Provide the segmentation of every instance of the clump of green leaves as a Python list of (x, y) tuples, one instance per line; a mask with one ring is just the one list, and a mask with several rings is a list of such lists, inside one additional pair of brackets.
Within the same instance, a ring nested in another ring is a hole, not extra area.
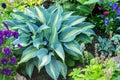
[(61, 6), (52, 6), (47, 9), (46, 9), (43, 7), (28, 8), (25, 12), (26, 13), (21, 12), (17, 12), (13, 14), (13, 20), (10, 20), (6, 21), (11, 28), (12, 29), (16, 30), (19, 32), (20, 36), (18, 39), (13, 42), (13, 44), (21, 43), (22, 46), (26, 48), (25, 49), (22, 54), (21, 60), (20, 60), (19, 64), (26, 63), (27, 63), (26, 71), (29, 76), (31, 77), (33, 71), (35, 66), (39, 69), (37, 70), (40, 71), (44, 66), (49, 76), (55, 80), (59, 77), (60, 74), (62, 74), (65, 79), (66, 77), (67, 71), (67, 67), (65, 63), (65, 59), (66, 55), (72, 55), (70, 56), (80, 57), (78, 56), (82, 55), (82, 50), (78, 43), (75, 39), (80, 35), (91, 35), (92, 31), (93, 33), (92, 28), (95, 26), (90, 23), (86, 22), (83, 21), (87, 18), (86, 17), (78, 16), (72, 16), (72, 13), (74, 12), (63, 12), (63, 10)]
[(77, 68), (73, 69), (73, 71), (68, 75), (70, 76), (75, 80), (110, 80), (111, 79), (113, 74), (114, 74), (116, 69), (116, 65), (115, 62), (110, 59), (111, 60), (105, 60), (105, 61), (97, 59), (98, 58), (93, 58), (95, 59), (91, 59), (90, 64), (88, 65), (84, 68)]
[(113, 55), (111, 54), (115, 53), (115, 47), (113, 43), (108, 39), (106, 38), (98, 37), (98, 50), (97, 48), (98, 52), (98, 53), (103, 54), (106, 56), (110, 54)]

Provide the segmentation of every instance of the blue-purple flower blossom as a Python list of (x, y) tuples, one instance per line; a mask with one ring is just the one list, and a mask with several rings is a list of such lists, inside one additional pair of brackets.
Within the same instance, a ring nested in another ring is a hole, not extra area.
[(12, 32), (9, 30), (5, 30), (4, 33), (5, 36), (9, 38), (11, 36)]
[(4, 8), (6, 8), (6, 3), (2, 3), (2, 8), (6, 9)]
[(19, 47), (17, 48), (21, 48), (24, 47), (20, 44), (16, 45)]
[(9, 56), (11, 53), (11, 49), (8, 47), (4, 48), (2, 50), (6, 56)]
[(116, 10), (118, 8), (118, 4), (116, 3), (112, 5), (112, 10)]
[(3, 32), (4, 31), (0, 30), (0, 38), (3, 38)]
[(10, 60), (11, 64), (14, 64), (12, 65), (16, 64), (16, 58), (15, 57), (11, 57)]
[(15, 36), (13, 37), (17, 39), (19, 35), (17, 32), (12, 32), (12, 35)]
[(1, 62), (3, 65), (7, 65), (8, 63), (8, 59), (7, 58), (3, 58), (2, 57)]
[(117, 15), (120, 15), (120, 6), (117, 10)]
[(9, 69), (2, 69), (2, 74), (7, 75), (5, 76), (10, 76), (11, 74), (11, 70)]
[(105, 26), (108, 26), (108, 22), (109, 22), (108, 18), (105, 18), (104, 21)]

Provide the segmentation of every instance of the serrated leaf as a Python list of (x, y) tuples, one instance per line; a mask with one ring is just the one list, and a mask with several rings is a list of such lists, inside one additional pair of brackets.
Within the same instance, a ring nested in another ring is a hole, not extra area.
[(77, 53), (78, 54), (82, 55), (82, 50), (81, 52), (80, 45), (75, 41), (71, 41), (73, 42), (64, 43), (64, 46), (68, 49), (72, 51)]
[(56, 54), (62, 59), (63, 63), (65, 59), (65, 54), (62, 46), (61, 43), (57, 43), (59, 44), (55, 44), (55, 50)]
[(18, 62), (18, 64), (26, 62), (31, 59), (37, 56), (37, 49), (35, 47), (31, 46), (27, 48), (23, 51), (23, 52), (20, 62)]
[(45, 68), (47, 72), (52, 79), (57, 80), (58, 77), (60, 72), (59, 65), (56, 59), (52, 59), (50, 63), (49, 64), (45, 66)]

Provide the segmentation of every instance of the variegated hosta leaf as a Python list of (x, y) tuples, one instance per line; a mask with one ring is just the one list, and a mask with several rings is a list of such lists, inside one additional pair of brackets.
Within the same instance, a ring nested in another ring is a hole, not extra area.
[(54, 80), (58, 80), (57, 79), (60, 73), (59, 64), (57, 60), (56, 59), (52, 59), (50, 63), (49, 64), (45, 66), (45, 68), (50, 77), (54, 79)]
[(64, 46), (68, 49), (72, 51), (77, 53), (78, 54), (82, 55), (82, 49), (80, 49), (80, 45), (75, 41), (71, 41), (73, 42), (64, 43)]
[(38, 64), (38, 70), (40, 71), (41, 68), (46, 65), (50, 63), (51, 59), (51, 57), (53, 54), (51, 51), (50, 53), (44, 56), (43, 57), (41, 63)]
[(66, 20), (63, 24), (71, 26), (74, 26), (83, 22), (86, 18), (87, 17), (77, 16), (71, 16), (67, 19), (69, 20)]
[(46, 29), (51, 28), (45, 24), (44, 24), (40, 26), (37, 31), (39, 33), (41, 33), (41, 31)]
[(56, 13), (54, 12), (59, 8), (56, 6), (52, 6), (47, 9), (50, 14)]
[(57, 43), (59, 44), (55, 44), (55, 49), (54, 49), (56, 53), (63, 61), (64, 63), (65, 59), (65, 52), (64, 51), (61, 43)]
[(39, 48), (41, 43), (39, 42), (41, 42), (40, 39), (41, 38), (37, 38), (33, 40), (33, 46), (37, 48), (38, 50)]
[(47, 24), (49, 20), (50, 16), (50, 15), (47, 10), (46, 10), (42, 7), (35, 7), (38, 17), (37, 17), (43, 24)]
[(68, 20), (68, 18), (74, 13), (72, 12), (64, 12), (62, 15), (62, 21)]
[(27, 23), (29, 30), (34, 34), (36, 34), (37, 29), (38, 31), (38, 26), (33, 23)]
[(67, 68), (66, 64), (59, 61), (57, 61), (59, 65), (60, 71), (60, 72), (65, 79), (66, 79), (67, 72)]
[(20, 62), (17, 63), (19, 64), (25, 62), (26, 62), (31, 59), (37, 56), (37, 49), (35, 47), (31, 46), (29, 47), (23, 51), (23, 52)]
[(31, 62), (27, 62), (26, 67), (26, 72), (31, 79), (32, 72), (33, 74), (34, 66), (33, 62), (29, 61)]
[(58, 11), (54, 13), (51, 18), (51, 25), (50, 23), (51, 27), (51, 32), (50, 39), (49, 42), (50, 40), (50, 45), (54, 45), (58, 40), (58, 36), (57, 31), (60, 27), (61, 25), (61, 16), (59, 11)]
[(76, 36), (81, 33), (89, 29), (94, 27), (94, 25), (81, 25), (78, 27), (71, 27), (67, 29), (62, 32), (61, 32), (60, 36), (60, 40), (63, 42), (69, 42), (75, 39)]

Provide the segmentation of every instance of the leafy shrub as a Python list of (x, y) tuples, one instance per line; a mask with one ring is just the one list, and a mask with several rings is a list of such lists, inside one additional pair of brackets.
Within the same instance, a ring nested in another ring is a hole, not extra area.
[(110, 59), (111, 60), (107, 60), (100, 62), (102, 61), (96, 58), (92, 59), (91, 59), (89, 66), (88, 64), (85, 68), (77, 68), (73, 69), (73, 71), (68, 75), (70, 76), (75, 80), (111, 80), (112, 76), (115, 72), (116, 68), (116, 66), (115, 62)]
[(15, 45), (11, 45), (11, 42), (16, 39), (18, 38), (18, 33), (10, 30), (8, 29), (8, 25), (5, 23), (3, 23), (4, 25), (7, 29), (8, 30), (0, 30), (0, 76), (1, 80), (9, 80), (14, 79), (16, 75), (14, 74), (16, 74), (17, 64), (16, 65), (17, 61), (15, 54), (14, 55), (15, 51), (14, 50), (23, 47), (19, 44)]
[(109, 39), (105, 38), (98, 37), (98, 53), (104, 54), (106, 56), (109, 54), (113, 55), (111, 54), (115, 53), (115, 48), (114, 43), (112, 43)]
[(46, 9), (43, 7), (28, 8), (26, 12), (25, 10), (25, 13), (19, 12), (14, 13), (13, 16), (13, 18), (15, 19), (6, 21), (11, 28), (12, 29), (17, 30), (20, 35), (20, 37), (12, 43), (15, 44), (21, 43), (22, 46), (27, 48), (23, 51), (21, 59), (19, 63), (19, 64), (27, 62), (27, 66), (26, 70), (28, 75), (31, 76), (35, 65), (37, 67), (39, 71), (45, 66), (45, 68), (47, 72), (53, 79), (57, 80), (58, 77), (60, 73), (66, 78), (67, 71), (67, 67), (65, 63), (65, 59), (66, 55), (70, 55), (78, 57), (80, 55), (82, 55), (82, 51), (80, 47), (78, 42), (75, 40), (77, 35), (78, 36), (82, 34), (80, 33), (87, 35), (91, 35), (91, 31), (93, 32), (91, 28), (95, 27), (91, 24), (86, 22), (82, 22), (85, 20), (85, 17), (79, 16), (72, 16), (72, 13), (74, 12), (63, 12), (62, 8), (59, 6), (53, 6), (47, 9)]

